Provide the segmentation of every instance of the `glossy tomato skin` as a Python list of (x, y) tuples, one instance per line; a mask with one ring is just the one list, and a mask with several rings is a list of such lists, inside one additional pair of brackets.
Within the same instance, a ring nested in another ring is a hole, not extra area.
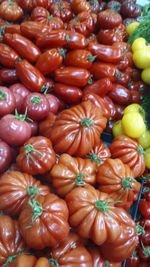
[(44, 33), (40, 35), (37, 39), (36, 43), (39, 48), (43, 48), (64, 47), (71, 49), (81, 49), (87, 47), (87, 42), (85, 36), (79, 33), (65, 30), (53, 30), (48, 33)]
[(90, 11), (91, 10), (91, 6), (90, 3), (85, 0), (82, 1), (82, 2), (79, 0), (74, 0), (73, 2), (72, 0), (71, 6), (73, 10), (75, 13), (76, 14), (80, 13), (84, 11)]
[(140, 225), (143, 226), (145, 230), (150, 230), (150, 219), (146, 218), (142, 218), (144, 219), (140, 220)]
[(105, 104), (106, 102), (109, 109), (110, 113), (110, 118), (114, 118), (115, 114), (116, 114), (116, 110), (115, 105), (109, 96), (105, 95), (107, 96), (104, 96), (103, 98), (105, 102)]
[(127, 87), (129, 82), (131, 78), (131, 75), (128, 73), (123, 72), (119, 71), (116, 73), (116, 83), (117, 83), (126, 87)]
[(18, 24), (14, 24), (10, 25), (6, 25), (5, 28), (5, 33), (9, 33), (13, 34), (14, 33), (21, 34), (20, 25)]
[(115, 104), (116, 113), (115, 114), (114, 119), (118, 120), (122, 119), (124, 112), (125, 106), (117, 104)]
[(109, 92), (109, 97), (118, 104), (127, 105), (131, 103), (131, 94), (130, 90), (129, 90), (123, 86), (118, 83), (114, 83), (112, 86), (112, 89), (110, 93)]
[(56, 119), (56, 115), (53, 114), (55, 113), (49, 112), (49, 114), (43, 121), (39, 123), (39, 133), (43, 136), (50, 138), (51, 129)]
[(32, 65), (26, 60), (22, 60), (18, 62), (17, 62), (16, 66), (17, 74), (19, 77), (21, 81), (24, 85), (25, 86), (32, 92), (39, 92), (41, 91), (43, 86), (45, 85), (46, 81), (45, 77), (43, 75), (37, 68)]
[(146, 230), (144, 234), (140, 235), (140, 241), (143, 242), (144, 245), (149, 245), (150, 243), (150, 230)]
[[(107, 120), (104, 116), (94, 104), (90, 101), (85, 101), (80, 104), (70, 108), (63, 111), (58, 115), (51, 131), (51, 139), (55, 149), (56, 153), (67, 153), (71, 155), (81, 156), (87, 155), (94, 146), (99, 143), (99, 137), (106, 125)], [(74, 135), (74, 131), (76, 131), (76, 135)], [(67, 122), (67, 128), (66, 125), (66, 120)], [(89, 142), (89, 137), (91, 141)]]
[(144, 248), (141, 246), (138, 247), (138, 254), (140, 258), (140, 260), (148, 262), (150, 261), (150, 256), (147, 252), (146, 254), (146, 250), (150, 250), (150, 245), (148, 244), (149, 245), (144, 245)]
[(61, 98), (65, 103), (72, 104), (76, 104), (80, 103), (80, 102), (82, 98), (82, 90), (81, 92), (80, 88), (73, 86), (68, 85), (60, 83), (55, 83), (54, 88), (54, 90), (57, 96)]
[(6, 266), (9, 267), (26, 267), (26, 264), (28, 264), (28, 267), (35, 267), (33, 266), (40, 267), (49, 267), (49, 263), (47, 258), (43, 257), (41, 257), (38, 259), (34, 256), (26, 254), (20, 254), (22, 255), (18, 255), (11, 263)]
[(0, 215), (0, 234), (1, 238), (0, 257), (0, 262), (1, 266), (5, 263), (10, 256), (13, 256), (25, 251), (25, 245), (20, 233), (19, 227), (17, 221), (11, 219), (11, 217), (4, 215)]
[(49, 1), (47, 0), (17, 0), (18, 4), (21, 6), (24, 11), (28, 11), (30, 12), (34, 7), (39, 6), (46, 8), (48, 8), (49, 4)]
[(54, 113), (55, 115), (57, 113), (61, 106), (61, 102), (60, 101), (55, 95), (51, 94), (47, 94), (45, 95), (49, 103), (49, 111)]
[(118, 70), (116, 66), (112, 64), (98, 62), (94, 62), (92, 65), (92, 67), (90, 69), (91, 74), (93, 75), (96, 80), (98, 80), (104, 78), (109, 78), (112, 82), (116, 81), (116, 73)]
[(19, 167), (22, 171), (32, 175), (43, 174), (47, 172), (51, 169), (55, 162), (55, 153), (52, 147), (52, 143), (51, 142), (48, 138), (40, 136), (35, 136), (37, 137), (31, 137), (25, 144), (25, 145), (20, 148), (20, 151), (17, 157), (16, 161)]
[(14, 83), (16, 84), (11, 85), (9, 88), (10, 91), (14, 94), (16, 102), (16, 107), (18, 112), (22, 112), (22, 108), (25, 98), (30, 92), (23, 84), (19, 83)]
[(35, 40), (40, 34), (41, 33), (45, 32), (49, 32), (49, 28), (48, 25), (46, 25), (36, 21), (25, 21), (20, 24), (20, 26), (21, 34), (26, 37), (32, 40)]
[(139, 204), (139, 210), (143, 217), (149, 219), (150, 219), (150, 202), (145, 200), (141, 200)]
[(12, 22), (20, 20), (23, 16), (23, 11), (21, 7), (15, 2), (14, 1), (12, 5), (12, 2), (6, 0), (0, 4), (0, 14), (1, 18), (5, 19), (6, 21), (10, 21)]
[(96, 55), (99, 60), (107, 63), (115, 63), (115, 64), (119, 62), (120, 61), (122, 57), (122, 53), (121, 49), (120, 49), (117, 47), (105, 45), (93, 43), (91, 42), (88, 47), (89, 51), (90, 51), (95, 55)]
[(1, 175), (0, 182), (1, 187), (0, 188), (0, 201), (1, 199), (0, 207), (7, 215), (12, 216), (18, 216), (25, 205), (28, 201), (29, 201), (30, 197), (34, 197), (38, 195), (47, 195), (50, 191), (48, 187), (43, 185), (41, 185), (40, 181), (37, 180), (30, 175), (17, 171), (10, 171), (7, 173), (3, 173), (5, 174)]
[(123, 70), (124, 70), (128, 67), (132, 67), (133, 66), (132, 53), (130, 52), (128, 52), (124, 54), (123, 55), (120, 61), (117, 65), (117, 68), (122, 71)]
[(136, 103), (140, 104), (141, 102), (141, 95), (138, 91), (135, 90), (131, 91), (131, 93), (132, 103)]
[[(34, 209), (32, 200), (26, 206), (22, 211), (19, 217), (19, 224), (22, 236), (23, 236), (28, 246), (28, 247), (38, 249), (43, 249), (50, 246), (54, 246), (60, 242), (64, 238), (68, 235), (69, 231), (68, 216), (68, 209), (66, 204), (64, 200), (59, 198), (56, 194), (48, 194), (45, 196), (38, 196), (35, 201), (35, 206), (40, 205), (41, 209), (40, 215), (33, 219), (34, 214)], [(39, 232), (39, 225), (41, 230)]]
[(38, 47), (32, 42), (26, 38), (19, 34), (13, 33), (15, 34), (7, 33), (6, 33), (3, 38), (4, 43), (5, 43), (17, 51), (21, 57), (27, 59), (29, 62), (34, 63), (36, 62), (41, 53)]
[(12, 159), (12, 155), (11, 150), (9, 146), (10, 145), (6, 145), (8, 144), (0, 140), (0, 173), (2, 173), (8, 169), (11, 163)]
[(92, 64), (95, 59), (95, 58), (92, 54), (92, 53), (87, 50), (83, 49), (79, 49), (75, 50), (68, 52), (65, 58), (65, 65), (88, 69), (92, 66)]
[(129, 267), (139, 267), (140, 260), (137, 254), (135, 257), (133, 254), (131, 257), (126, 260), (126, 266)]
[(72, 67), (62, 67), (64, 68), (60, 68), (55, 71), (55, 81), (62, 83), (79, 87), (83, 87), (87, 84), (90, 77), (90, 72), (87, 70), (82, 68)]
[(59, 158), (58, 162), (53, 167), (50, 173), (50, 179), (48, 180), (51, 180), (53, 185), (56, 190), (57, 194), (63, 197), (65, 196), (75, 188), (80, 186), (84, 186), (87, 184), (95, 184), (96, 180), (96, 165), (92, 161), (88, 159), (76, 158), (71, 157), (69, 154), (62, 154)]
[(43, 95), (39, 93), (29, 93), (24, 100), (23, 106), (22, 107), (22, 111), (25, 112), (27, 108), (27, 113), (28, 115), (32, 120), (39, 121), (45, 118), (48, 114), (50, 109), (49, 107), (49, 103), (46, 97)]
[(19, 57), (19, 55), (11, 48), (5, 44), (1, 43), (0, 44), (0, 62), (4, 67), (9, 68), (13, 68), (15, 65), (16, 61)]
[(102, 79), (95, 81), (91, 84), (87, 85), (88, 86), (84, 87), (83, 92), (84, 95), (91, 93), (93, 93), (98, 95), (102, 97), (103, 97), (109, 93), (112, 89), (112, 83), (109, 78), (102, 78)]
[(116, 12), (110, 9), (108, 9), (103, 11), (98, 14), (98, 24), (100, 28), (105, 29), (112, 29), (119, 26), (122, 22), (122, 18), (121, 18), (120, 14), (119, 14)]
[(0, 117), (4, 116), (5, 115), (9, 114), (13, 112), (16, 106), (16, 102), (14, 94), (6, 87), (0, 86)]
[(47, 75), (53, 72), (58, 68), (59, 68), (63, 61), (63, 56), (64, 50), (62, 49), (56, 49), (54, 48), (46, 51), (42, 54), (39, 57), (36, 64), (37, 69), (38, 69), (45, 75)]
[(128, 165), (131, 169), (135, 178), (139, 177), (144, 173), (145, 167), (144, 155), (144, 151), (140, 145), (139, 146), (138, 142), (126, 136), (122, 135), (123, 136), (119, 136), (114, 139), (110, 147), (112, 158), (119, 158), (123, 163)]
[(22, 121), (18, 119), (13, 115), (5, 115), (0, 121), (0, 138), (2, 138), (7, 144), (12, 145), (18, 146), (24, 144), (24, 142), (30, 138), (31, 134), (31, 129), (27, 122), (26, 121)]
[(125, 26), (122, 24), (119, 25), (119, 26), (113, 29), (100, 29), (99, 33), (98, 34), (98, 39), (101, 44), (108, 45), (112, 45), (117, 42), (123, 42), (126, 36), (127, 35)]
[(17, 77), (16, 69), (11, 69), (3, 68), (1, 69), (0, 70), (0, 81), (5, 84), (9, 84), (14, 83), (18, 81), (18, 75)]
[(28, 122), (29, 125), (31, 129), (31, 136), (36, 136), (38, 133), (38, 123), (35, 121), (31, 121), (33, 122)]
[(99, 108), (100, 112), (102, 112), (106, 118), (109, 118), (110, 116), (110, 110), (108, 105), (104, 100), (103, 98), (98, 95), (94, 93), (88, 93), (90, 94), (86, 93), (88, 94), (84, 94), (82, 100), (82, 101), (86, 101), (90, 100), (95, 106)]
[(73, 13), (71, 9), (71, 4), (65, 1), (60, 2), (62, 1), (58, 2), (58, 3), (56, 2), (55, 4), (55, 2), (50, 5), (49, 9), (50, 13), (54, 16), (59, 17), (61, 18), (63, 22), (67, 22), (73, 17)]
[(102, 164), (105, 160), (111, 157), (111, 154), (109, 148), (100, 140), (99, 144), (92, 149), (87, 157), (91, 159), (92, 161), (96, 163), (97, 167)]

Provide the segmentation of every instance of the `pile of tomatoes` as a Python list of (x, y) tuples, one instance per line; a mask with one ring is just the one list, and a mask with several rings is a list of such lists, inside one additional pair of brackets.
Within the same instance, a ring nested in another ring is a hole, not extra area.
[(0, 209), (2, 213), (0, 217), (0, 265), (8, 267), (56, 267), (60, 266), (77, 267), (102, 267), (106, 266), (117, 267), (121, 266), (121, 262), (131, 256), (139, 242), (136, 226), (128, 211), (138, 196), (141, 186), (137, 179), (145, 170), (145, 165), (143, 149), (135, 139), (122, 135), (115, 138), (109, 148), (100, 139), (102, 132), (111, 130), (113, 122), (122, 118), (125, 107), (132, 103), (140, 103), (140, 98), (147, 88), (140, 78), (140, 73), (133, 65), (131, 48), (126, 42), (128, 37), (121, 15), (105, 5), (106, 9), (101, 11), (98, 1), (75, 0), (71, 1), (31, 0), (5, 0), (0, 2), (0, 155)]

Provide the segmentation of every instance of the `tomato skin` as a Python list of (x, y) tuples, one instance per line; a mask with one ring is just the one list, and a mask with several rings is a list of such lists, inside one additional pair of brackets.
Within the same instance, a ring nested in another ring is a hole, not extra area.
[(86, 93), (88, 94), (84, 94), (82, 100), (83, 101), (85, 101), (90, 100), (94, 105), (100, 109), (100, 111), (102, 111), (105, 117), (108, 118), (110, 117), (110, 109), (108, 104), (103, 98), (98, 95), (94, 93), (88, 93), (90, 94)]
[(56, 70), (62, 64), (63, 60), (63, 49), (56, 49), (54, 48), (46, 51), (42, 54), (39, 57), (36, 64), (37, 69), (38, 69), (45, 75), (47, 75)]
[(24, 21), (26, 22), (22, 22), (20, 25), (21, 34), (27, 38), (32, 39), (30, 40), (35, 40), (40, 34), (41, 33), (45, 32), (49, 32), (49, 28), (48, 26), (43, 24), (39, 22), (33, 21)]
[(22, 107), (23, 114), (27, 108), (27, 113), (29, 117), (29, 118), (33, 119), (31, 120), (39, 121), (43, 119), (48, 116), (49, 110), (50, 112), (49, 103), (46, 97), (43, 95), (39, 93), (29, 93), (24, 100)]
[[(141, 246), (139, 247), (138, 248), (138, 254), (140, 258), (140, 260), (148, 262), (150, 261), (150, 255), (146, 255), (144, 252), (144, 250)], [(148, 244), (149, 245), (144, 245), (145, 250), (150, 250), (150, 245)]]
[(142, 220), (140, 220), (140, 225), (144, 227), (145, 230), (150, 230), (150, 219), (146, 218), (142, 218)]
[(70, 66), (83, 68), (88, 69), (92, 66), (92, 64), (95, 59), (95, 57), (91, 55), (93, 54), (87, 50), (83, 49), (78, 49), (76, 50), (75, 50), (68, 52), (65, 58), (65, 65)]
[[(56, 245), (64, 238), (69, 234), (68, 213), (68, 209), (66, 204), (64, 200), (59, 198), (56, 194), (48, 194), (45, 196), (37, 196), (35, 205), (40, 205), (42, 211), (40, 215), (33, 221), (34, 211), (33, 204), (27, 204), (25, 208), (22, 211), (19, 217), (19, 224), (21, 233), (27, 244), (31, 248), (39, 249), (43, 249), (47, 247), (52, 246), (52, 247)], [(40, 225), (42, 231), (39, 231), (38, 225)], [(52, 223), (53, 227), (48, 226)]]
[(118, 70), (116, 66), (112, 64), (98, 62), (94, 62), (92, 65), (92, 67), (90, 69), (91, 74), (93, 75), (96, 80), (98, 80), (104, 78), (109, 78), (112, 82), (116, 81), (116, 73)]
[(36, 43), (39, 48), (43, 48), (64, 47), (64, 46), (71, 49), (81, 49), (86, 47), (87, 45), (86, 38), (82, 34), (65, 30), (54, 30), (47, 33), (40, 34), (40, 35), (37, 39)]
[(139, 267), (140, 260), (138, 256), (136, 256), (132, 255), (131, 257), (126, 260), (126, 267)]
[(122, 57), (120, 61), (117, 65), (117, 68), (122, 71), (123, 70), (124, 70), (128, 67), (132, 67), (133, 66), (132, 53), (130, 52), (126, 52), (128, 53), (125, 53)]
[(0, 117), (4, 116), (5, 115), (9, 114), (13, 112), (16, 106), (16, 103), (14, 94), (6, 87), (0, 86)]
[(54, 124), (54, 123), (56, 119), (56, 115), (53, 114), (55, 113), (49, 112), (49, 115), (44, 119), (46, 120), (42, 120), (39, 124), (39, 131), (40, 135), (50, 138), (51, 129)]
[(18, 24), (13, 24), (11, 25), (6, 25), (5, 28), (5, 33), (9, 33), (13, 34), (14, 33), (21, 34), (20, 27), (20, 25)]
[(95, 55), (96, 55), (99, 60), (102, 61), (106, 62), (107, 63), (115, 63), (115, 64), (119, 62), (120, 61), (122, 57), (122, 53), (121, 49), (120, 49), (117, 47), (105, 45), (97, 44), (91, 42), (88, 47), (89, 51), (90, 51)]
[(100, 28), (105, 29), (112, 29), (118, 27), (122, 22), (122, 17), (116, 12), (110, 9), (108, 9), (103, 11), (98, 14), (98, 24)]
[(89, 11), (91, 10), (91, 6), (90, 3), (85, 0), (82, 1), (78, 0), (73, 0), (71, 4), (71, 6), (73, 10), (75, 13), (76, 14), (80, 13), (84, 11)]
[(103, 97), (109, 93), (112, 89), (112, 83), (109, 78), (104, 78), (99, 80), (98, 80), (89, 85), (88, 84), (85, 88), (84, 86), (83, 93), (85, 95), (91, 93), (97, 94), (98, 95), (102, 97)]
[(141, 96), (139, 92), (134, 90), (132, 92), (131, 90), (132, 103), (139, 103), (140, 105), (141, 101)]
[[(97, 167), (102, 164), (105, 160), (111, 157), (111, 154), (109, 148), (100, 140), (99, 144), (92, 149), (91, 150), (89, 154), (88, 153), (87, 158), (91, 159), (96, 165), (96, 167)], [(96, 158), (95, 156), (96, 154)]]
[(38, 123), (34, 121), (32, 122), (28, 122), (29, 125), (31, 129), (31, 136), (36, 136), (38, 133)]
[(87, 84), (90, 77), (90, 72), (87, 70), (82, 68), (72, 67), (64, 67), (56, 70), (54, 75), (55, 79), (55, 81), (62, 83), (79, 87), (83, 87)]
[(21, 6), (24, 11), (28, 11), (30, 12), (34, 7), (39, 6), (46, 8), (48, 8), (49, 4), (49, 1), (47, 0), (17, 0), (18, 4)]
[(0, 140), (0, 173), (2, 173), (8, 169), (12, 161), (12, 155), (11, 150), (8, 144)]
[(110, 150), (112, 155), (112, 158), (119, 158), (123, 163), (128, 165), (131, 169), (135, 178), (140, 177), (144, 172), (145, 168), (145, 164), (144, 157), (143, 155), (144, 151), (137, 141), (134, 140), (124, 135), (123, 135), (115, 138), (110, 146)]
[(56, 2), (52, 3), (49, 8), (50, 14), (52, 14), (54, 16), (59, 17), (61, 18), (63, 22), (67, 22), (71, 20), (70, 19), (74, 16), (73, 15), (71, 8), (71, 4), (65, 1), (60, 2), (62, 1), (58, 2), (58, 3)]
[(115, 114), (116, 114), (116, 110), (115, 105), (109, 96), (105, 95), (107, 96), (104, 96), (103, 98), (105, 102), (106, 103), (107, 103), (110, 113), (110, 117), (113, 118), (114, 118)]
[(17, 62), (16, 66), (17, 74), (19, 77), (22, 83), (32, 92), (39, 92), (41, 91), (43, 86), (45, 85), (46, 81), (45, 77), (43, 75), (37, 68), (32, 65), (26, 60), (22, 60), (18, 62)]
[(117, 42), (123, 42), (126, 36), (127, 35), (125, 26), (122, 24), (119, 25), (119, 26), (113, 29), (100, 29), (99, 33), (98, 34), (98, 39), (101, 44), (108, 45), (112, 45)]
[(49, 111), (55, 113), (53, 114), (57, 113), (61, 106), (61, 102), (60, 101), (55, 95), (51, 94), (47, 94), (45, 95), (49, 103)]
[(0, 81), (5, 84), (9, 83), (8, 84), (14, 83), (18, 81), (18, 77), (16, 71), (16, 69), (10, 69), (2, 68), (4, 69), (0, 69)]
[(81, 101), (82, 95), (82, 91), (77, 87), (64, 84), (60, 83), (55, 83), (54, 88), (54, 90), (57, 96), (61, 98), (65, 103), (72, 104), (77, 104)]
[(16, 60), (19, 58), (19, 55), (11, 48), (5, 44), (1, 43), (0, 44), (0, 62), (4, 67), (13, 68), (15, 65)]
[(131, 94), (130, 90), (129, 90), (123, 86), (118, 83), (117, 85), (117, 83), (113, 83), (111, 92), (109, 93), (109, 97), (118, 104), (127, 105), (131, 103)]
[(0, 4), (0, 14), (1, 18), (5, 19), (5, 20), (14, 22), (15, 21), (20, 20), (23, 16), (23, 11), (21, 7), (15, 2), (14, 1), (12, 6), (12, 2), (6, 0)]
[(31, 129), (27, 122), (26, 121), (22, 121), (18, 119), (13, 115), (5, 115), (0, 121), (0, 138), (2, 138), (7, 144), (12, 145), (19, 146), (17, 145), (22, 145), (25, 141), (29, 139), (31, 135)]
[(141, 114), (137, 111), (131, 111), (133, 112), (125, 113), (124, 115), (121, 122), (124, 133), (128, 136), (132, 138), (139, 138), (146, 130), (146, 126), (143, 118)]
[(119, 71), (117, 72), (116, 73), (116, 83), (117, 83), (126, 87), (127, 87), (129, 82), (131, 78), (131, 75), (128, 73)]
[[(16, 160), (17, 164), (22, 171), (32, 175), (43, 174), (47, 172), (51, 169), (55, 162), (55, 153), (52, 147), (51, 141), (48, 138), (40, 136), (35, 136), (37, 137), (32, 137), (26, 142), (24, 146), (21, 147), (18, 155)], [(28, 148), (31, 148), (29, 152), (28, 153)], [(41, 157), (42, 154), (42, 159)]]
[(27, 59), (29, 62), (34, 63), (36, 62), (41, 53), (38, 47), (32, 42), (26, 38), (19, 34), (14, 34), (6, 33), (3, 38), (4, 43), (5, 43), (14, 49), (19, 53), (21, 57)]
[(2, 267), (3, 265), (11, 255), (12, 256), (16, 255), (25, 251), (25, 245), (20, 233), (20, 229), (19, 228), (18, 223), (16, 220), (12, 220), (11, 217), (5, 215), (1, 215), (0, 218), (0, 230), (1, 240), (3, 240), (2, 245), (1, 243), (0, 253), (1, 257), (0, 258), (0, 263)]
[(116, 113), (115, 114), (113, 118), (113, 119), (120, 120), (122, 119), (124, 112), (125, 106), (117, 104), (115, 104)]
[(150, 219), (150, 202), (145, 200), (141, 200), (139, 204), (139, 210), (143, 217), (149, 219)]
[(142, 81), (138, 81), (134, 82), (132, 79), (128, 84), (128, 89), (137, 91), (141, 94), (140, 95), (144, 94), (147, 90), (147, 85)]
[(18, 112), (22, 112), (22, 106), (24, 102), (26, 96), (30, 93), (25, 86), (20, 83), (16, 83), (9, 87), (9, 90), (12, 91), (13, 95), (14, 94), (16, 102), (16, 107)]
[(144, 234), (140, 235), (140, 241), (143, 242), (144, 245), (149, 245), (150, 243), (150, 230), (146, 230)]

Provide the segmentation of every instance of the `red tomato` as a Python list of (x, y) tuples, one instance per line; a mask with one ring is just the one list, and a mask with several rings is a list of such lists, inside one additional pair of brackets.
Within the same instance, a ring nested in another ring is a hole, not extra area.
[(19, 55), (11, 48), (5, 44), (1, 43), (0, 44), (0, 65), (1, 63), (4, 67), (13, 68), (15, 65), (16, 61), (19, 57)]
[(14, 116), (15, 115), (5, 115), (0, 121), (0, 138), (1, 138), (8, 144), (17, 146), (21, 145), (30, 138), (31, 134), (31, 129), (27, 122), (25, 120), (25, 116), (16, 114), (18, 115)]
[(135, 256), (133, 252), (133, 255), (129, 258), (126, 260), (126, 267), (139, 267), (140, 260), (138, 255), (135, 254)]
[(15, 96), (16, 104), (17, 111), (20, 112), (22, 111), (22, 107), (26, 96), (30, 93), (26, 87), (22, 84), (20, 83), (16, 83), (9, 87), (9, 90), (13, 92), (14, 96)]
[(29, 61), (23, 60), (19, 60), (16, 64), (17, 75), (18, 75), (22, 83), (32, 92), (38, 92), (42, 91), (44, 86), (46, 82), (46, 80), (42, 73), (35, 67), (28, 62)]
[(114, 116), (113, 119), (120, 120), (122, 119), (124, 112), (125, 106), (117, 104), (115, 104), (115, 107), (116, 111)]
[(97, 81), (93, 82), (85, 87), (84, 86), (83, 93), (84, 95), (92, 93), (99, 95), (99, 96), (103, 97), (109, 93), (112, 89), (112, 83), (109, 78), (105, 78), (101, 79)]
[(21, 34), (20, 25), (18, 24), (14, 24), (10, 25), (6, 25), (5, 28), (5, 33), (9, 33), (13, 34), (14, 33)]
[(57, 113), (60, 108), (61, 104), (60, 101), (55, 95), (51, 94), (47, 94), (45, 95), (49, 103), (49, 111), (55, 113), (53, 114)]
[(46, 25), (39, 22), (33, 21), (24, 21), (26, 22), (22, 22), (20, 25), (21, 34), (26, 37), (32, 40), (33, 38), (33, 40), (37, 38), (41, 33), (45, 32), (49, 32), (49, 27)]
[(118, 27), (111, 29), (100, 29), (99, 33), (98, 34), (98, 39), (101, 44), (110, 45), (112, 45), (117, 42), (123, 42), (127, 35), (125, 26), (122, 24), (121, 23)]
[(73, 67), (62, 67), (64, 68), (57, 69), (55, 72), (55, 81), (62, 83), (79, 87), (83, 87), (87, 84), (90, 77), (90, 72), (85, 69), (81, 68)]
[(9, 83), (8, 84), (14, 83), (18, 81), (18, 77), (16, 71), (16, 69), (10, 69), (2, 68), (4, 69), (0, 69), (0, 81), (5, 84)]
[(141, 96), (139, 92), (134, 90), (132, 91), (131, 92), (132, 103), (136, 103), (140, 104), (141, 102)]
[(98, 26), (103, 29), (112, 29), (117, 27), (122, 23), (122, 19), (121, 15), (114, 11), (115, 10), (108, 9), (103, 11), (98, 14)]
[(65, 56), (65, 50), (61, 49), (57, 48), (59, 49), (52, 48), (54, 49), (51, 49), (46, 51), (42, 54), (39, 57), (36, 64), (37, 69), (38, 69), (45, 75), (47, 75), (53, 72), (57, 69), (59, 68), (63, 61), (63, 57)]
[(50, 136), (51, 130), (53, 126), (56, 119), (56, 116), (53, 114), (55, 113), (49, 112), (49, 114), (46, 118), (46, 119), (40, 122), (39, 125), (39, 131), (40, 135), (50, 138)]
[(140, 258), (140, 260), (148, 262), (150, 262), (150, 245), (148, 244), (149, 245), (144, 245), (142, 242), (140, 247), (138, 247), (138, 254)]
[(0, 173), (2, 173), (8, 169), (12, 161), (12, 157), (11, 148), (7, 145), (8, 144), (0, 140)]
[(28, 122), (29, 125), (31, 129), (31, 136), (36, 136), (38, 133), (38, 123), (34, 121), (32, 122)]
[[(120, 70), (124, 70), (128, 67), (132, 67), (133, 66), (132, 53), (130, 52), (128, 52), (124, 54), (123, 55), (120, 61), (117, 65), (117, 68)], [(132, 77), (132, 74), (131, 75)]]
[(64, 84), (59, 83), (55, 83), (54, 88), (54, 90), (57, 96), (61, 98), (65, 103), (72, 104), (77, 104), (81, 101), (82, 95), (82, 91), (77, 87)]
[(29, 118), (33, 119), (31, 120), (39, 121), (43, 119), (48, 116), (49, 111), (49, 103), (46, 97), (43, 95), (39, 93), (29, 93), (24, 100), (23, 107), (22, 105), (22, 110), (24, 113), (27, 109), (27, 113), (29, 117)]
[(131, 91), (126, 88), (123, 86), (119, 84), (115, 83), (113, 83), (111, 92), (109, 93), (109, 97), (115, 102), (118, 104), (127, 105), (131, 103), (132, 102)]
[(110, 117), (113, 118), (114, 118), (115, 114), (116, 114), (116, 110), (115, 105), (111, 99), (110, 97), (106, 96), (103, 97), (103, 98), (106, 103), (107, 103), (110, 113)]
[(0, 117), (4, 116), (5, 115), (9, 114), (13, 112), (16, 106), (16, 102), (14, 94), (6, 87), (0, 86)]
[(144, 234), (140, 235), (140, 241), (145, 245), (149, 245), (150, 243), (150, 230), (146, 230)]
[(90, 3), (85, 0), (79, 1), (81, 0), (73, 0), (71, 4), (71, 6), (73, 10), (75, 13), (76, 14), (80, 13), (84, 11), (89, 11), (91, 10), (91, 6)]
[(139, 204), (139, 210), (143, 217), (149, 219), (150, 219), (150, 202), (145, 200), (141, 200)]
[(32, 42), (26, 38), (19, 34), (16, 34), (6, 33), (3, 38), (4, 43), (5, 43), (17, 51), (19, 55), (23, 58), (27, 59), (29, 62), (34, 63), (36, 62), (41, 53), (40, 52), (39, 48)]
[(50, 13), (54, 16), (59, 17), (61, 18), (63, 22), (68, 22), (73, 16), (73, 14), (71, 8), (71, 4), (65, 1), (57, 1), (59, 2), (55, 2), (50, 5), (49, 9)]
[(70, 66), (78, 67), (88, 69), (92, 66), (92, 64), (96, 57), (92, 55), (92, 53), (87, 50), (83, 49), (77, 49), (79, 50), (75, 50), (68, 52), (65, 58), (65, 65)]
[(150, 219), (146, 218), (142, 218), (144, 219), (140, 220), (140, 225), (143, 226), (145, 230), (150, 230)]
[(112, 64), (98, 62), (94, 62), (92, 65), (92, 68), (91, 66), (90, 71), (94, 78), (97, 80), (104, 78), (108, 78), (112, 81), (116, 81), (116, 74), (118, 70), (116, 66)]
[(4, 1), (0, 4), (0, 14), (1, 18), (5, 19), (7, 21), (11, 21), (13, 22), (19, 20), (23, 17), (23, 11), (21, 7), (15, 2), (13, 1), (6, 0)]
[(117, 83), (124, 86), (128, 86), (128, 84), (131, 78), (131, 75), (129, 73), (125, 73), (120, 71), (117, 71), (115, 76), (116, 78), (116, 83)]

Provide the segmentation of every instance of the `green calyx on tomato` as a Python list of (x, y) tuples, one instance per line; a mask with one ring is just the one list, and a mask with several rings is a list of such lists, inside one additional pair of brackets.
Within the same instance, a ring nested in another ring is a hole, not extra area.
[(57, 260), (50, 258), (48, 261), (50, 265), (55, 265), (53, 266), (59, 267), (60, 266)]
[(133, 190), (132, 184), (131, 184), (134, 180), (135, 182), (135, 179), (131, 177), (127, 177), (127, 178), (122, 179), (121, 184), (122, 182), (122, 188), (123, 186), (124, 190), (128, 189)]
[(32, 219), (32, 223), (34, 223), (36, 219), (42, 215), (43, 211), (43, 209), (39, 202), (34, 199), (30, 199), (28, 203), (29, 203), (30, 207), (32, 208), (33, 214)]
[(31, 99), (31, 102), (36, 105), (37, 104), (41, 104), (42, 100), (40, 97), (35, 95), (35, 97), (34, 95)]
[(144, 150), (142, 146), (140, 144), (137, 148), (137, 152), (140, 154), (144, 154)]
[(17, 255), (13, 255), (13, 256), (8, 257), (4, 264), (1, 266), (6, 266), (11, 263), (16, 259)]
[(115, 76), (116, 78), (120, 78), (121, 76), (121, 72), (118, 70), (115, 71)]
[(95, 202), (95, 206), (99, 211), (109, 213), (109, 208), (111, 207), (112, 209), (112, 206), (108, 205), (114, 203), (112, 202), (102, 200), (98, 200)]
[(150, 180), (150, 176), (148, 175), (142, 175), (140, 178), (141, 181), (145, 183)]
[(32, 145), (28, 144), (24, 146), (25, 148), (25, 152), (28, 157), (32, 157), (30, 153), (33, 152), (37, 153), (42, 156), (41, 157), (44, 155), (39, 151), (35, 149), (34, 148)]
[(57, 50), (62, 57), (65, 58), (66, 56), (67, 50), (66, 49), (58, 48), (57, 49)]
[(39, 193), (39, 189), (37, 187), (33, 186), (29, 186), (27, 189), (27, 192), (29, 196), (34, 196), (38, 194)]
[(27, 118), (27, 108), (24, 114), (20, 114), (16, 111), (18, 110), (15, 110), (15, 115), (16, 119), (21, 120), (19, 121), (23, 121), (27, 120), (31, 122), (33, 122), (32, 119), (31, 120), (28, 116)]
[(91, 153), (93, 154), (90, 154), (90, 159), (96, 163), (97, 164), (102, 164), (103, 163), (103, 159), (102, 161), (95, 153)]
[(94, 56), (90, 55), (87, 57), (87, 60), (90, 62), (94, 62), (97, 57), (98, 56)]
[(92, 75), (91, 75), (88, 80), (88, 84), (90, 85), (93, 84), (93, 79)]
[(66, 35), (65, 38), (67, 42), (70, 42), (71, 40), (72, 39), (68, 36), (70, 35)]
[(90, 119), (85, 119), (87, 118), (81, 120), (81, 126), (86, 126), (84, 127), (90, 128), (90, 126), (94, 124), (94, 121)]
[(53, 19), (53, 15), (50, 15), (46, 18), (49, 20)]
[(146, 249), (142, 241), (141, 243), (141, 247), (142, 245), (143, 252), (145, 256), (150, 256), (150, 249)]
[(15, 2), (10, 0), (8, 2), (9, 7), (10, 6), (14, 6), (15, 4)]
[(0, 100), (6, 99), (6, 93), (2, 90), (0, 90)]
[(5, 27), (7, 26), (1, 26), (0, 29), (0, 36), (3, 36), (5, 32)]
[(137, 235), (140, 235), (145, 234), (145, 230), (144, 227), (140, 226), (142, 225), (137, 224), (136, 227), (136, 231)]
[(62, 11), (64, 10), (64, 7), (59, 5), (58, 8), (61, 12)]
[(48, 88), (48, 84), (46, 82), (42, 87), (40, 91), (42, 93), (44, 93), (44, 96), (47, 92)]
[(19, 57), (18, 57), (15, 62), (15, 64), (16, 64), (22, 61), (23, 59)]
[(78, 186), (84, 186), (85, 184), (84, 179), (84, 175), (82, 173), (78, 173), (78, 175), (77, 175), (75, 184)]

